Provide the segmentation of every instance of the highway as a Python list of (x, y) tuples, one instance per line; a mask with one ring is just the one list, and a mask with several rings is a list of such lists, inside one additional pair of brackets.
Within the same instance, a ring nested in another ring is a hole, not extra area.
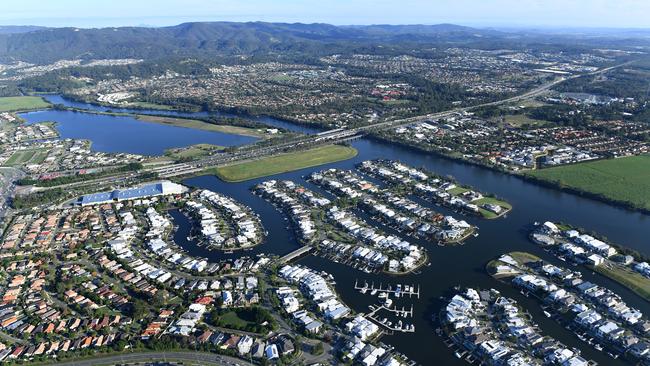
[(222, 154), (188, 163), (174, 164), (149, 170), (158, 173), (163, 177), (182, 175), (177, 173), (186, 172), (191, 173), (202, 170), (204, 168), (259, 158), (263, 156), (272, 154), (286, 149), (297, 150), (303, 147), (307, 148), (319, 144), (336, 142), (353, 136), (365, 134), (370, 131), (400, 126), (406, 124), (445, 117), (483, 107), (499, 105), (521, 101), (541, 95), (562, 82), (583, 76), (599, 74), (628, 64), (630, 62), (601, 69), (587, 74), (578, 74), (567, 77), (561, 77), (522, 94), (501, 100), (478, 105), (458, 108), (436, 113), (396, 120), (382, 122), (354, 128), (334, 130), (330, 133), (326, 132), (315, 135), (305, 136), (281, 144), (228, 154)]
[(301, 136), (275, 145), (259, 147), (253, 145), (249, 147), (243, 147), (234, 152), (228, 153), (221, 153), (191, 162), (173, 163), (151, 167), (147, 167), (138, 173), (123, 173), (97, 179), (67, 184), (54, 187), (35, 187), (33, 191), (38, 191), (56, 188), (71, 188), (90, 185), (105, 185), (109, 184), (120, 185), (144, 172), (156, 173), (159, 178), (168, 178), (199, 173), (208, 168), (258, 159), (262, 157), (284, 152), (306, 149), (319, 145), (335, 143), (352, 137), (364, 135), (371, 131), (379, 130), (429, 120), (442, 118), (479, 108), (517, 102), (541, 95), (562, 82), (583, 76), (601, 74), (613, 69), (624, 66), (633, 61), (597, 70), (589, 73), (572, 75), (568, 77), (561, 77), (537, 87), (522, 94), (501, 100), (468, 107), (462, 107), (440, 112), (401, 119), (386, 121), (360, 127), (327, 131), (315, 135)]

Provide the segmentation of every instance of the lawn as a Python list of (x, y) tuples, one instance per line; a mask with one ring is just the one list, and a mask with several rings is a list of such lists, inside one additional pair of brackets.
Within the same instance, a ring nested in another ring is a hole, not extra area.
[(650, 279), (631, 269), (611, 262), (594, 267), (592, 267), (595, 271), (619, 283), (628, 288), (646, 300), (650, 302)]
[(6, 166), (17, 166), (31, 164), (39, 164), (44, 161), (48, 154), (47, 149), (36, 149), (32, 150), (26, 150), (14, 152), (7, 160), (3, 165)]
[(457, 196), (469, 191), (470, 189), (465, 187), (459, 186), (454, 187), (454, 188), (447, 190), (447, 194), (448, 193), (454, 196)]
[(0, 112), (17, 111), (31, 110), (47, 108), (51, 105), (41, 97), (29, 96), (22, 96), (20, 97), (0, 97)]
[(504, 116), (505, 122), (511, 125), (518, 127), (525, 125), (533, 125), (531, 126), (539, 125), (543, 125), (549, 122), (547, 121), (533, 119), (529, 117), (524, 114), (518, 114), (514, 115), (508, 115)]
[(32, 158), (30, 162), (32, 164), (40, 164), (46, 159), (48, 155), (48, 151), (46, 150), (39, 150)]
[(226, 328), (237, 329), (246, 329), (247, 326), (253, 326), (257, 323), (243, 319), (234, 311), (228, 311), (220, 316), (219, 325)]
[(329, 145), (304, 151), (281, 154), (252, 161), (226, 166), (208, 170), (208, 173), (216, 174), (221, 179), (228, 182), (239, 182), (252, 179), (297, 170), (352, 158), (357, 155), (357, 150), (351, 147), (338, 145)]
[(591, 194), (607, 200), (621, 202), (633, 207), (650, 210), (650, 155), (637, 156), (603, 160), (543, 169), (527, 172), (529, 176), (558, 185), (562, 188), (569, 188), (574, 190)]
[(522, 264), (525, 264), (529, 262), (536, 262), (540, 260), (540, 258), (532, 254), (525, 252), (511, 252), (507, 254), (509, 255), (518, 262)]
[(264, 334), (271, 330), (276, 328), (277, 324), (270, 312), (260, 307), (252, 307), (250, 308), (240, 308), (229, 310), (224, 310), (220, 311), (216, 310), (210, 313), (209, 317), (212, 324), (221, 327), (231, 329), (235, 329), (262, 334)]
[(164, 154), (174, 159), (193, 159), (201, 157), (206, 156), (215, 151), (224, 149), (224, 147), (216, 145), (208, 144), (197, 144), (185, 148), (181, 148), (169, 149)]
[[(504, 201), (491, 197), (484, 197), (474, 201), (472, 203), (480, 206), (486, 204), (494, 204), (499, 206), (503, 208), (507, 212), (511, 210), (512, 206), (508, 203)], [(478, 208), (482, 216), (488, 219), (496, 218), (504, 214), (504, 210), (500, 215), (498, 215), (481, 207)]]
[(32, 150), (28, 150), (26, 151), (18, 151), (12, 154), (10, 158), (6, 161), (4, 165), (14, 166), (15, 165), (20, 165), (28, 161), (32, 158), (36, 151)]

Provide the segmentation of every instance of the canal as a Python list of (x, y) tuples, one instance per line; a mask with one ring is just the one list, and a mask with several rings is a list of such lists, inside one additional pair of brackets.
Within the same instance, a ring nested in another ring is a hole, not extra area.
[[(336, 289), (344, 301), (359, 312), (368, 312), (368, 306), (377, 302), (372, 296), (362, 294), (354, 290), (355, 280), (396, 285), (398, 283), (420, 285), (421, 295), (419, 299), (401, 299), (395, 302), (398, 307), (414, 305), (415, 334), (401, 333), (383, 338), (387, 343), (395, 346), (411, 358), (424, 365), (431, 364), (429, 360), (436, 359), (440, 365), (462, 365), (466, 363), (457, 359), (434, 332), (435, 328), (430, 319), (432, 314), (438, 313), (445, 303), (441, 297), (449, 297), (455, 285), (485, 289), (494, 288), (515, 299), (529, 310), (543, 332), (570, 346), (580, 348), (586, 358), (595, 360), (602, 365), (623, 365), (622, 361), (613, 359), (581, 342), (568, 331), (543, 315), (540, 305), (517, 292), (510, 286), (497, 281), (488, 276), (484, 268), (488, 261), (510, 251), (528, 251), (560, 266), (567, 266), (529, 241), (527, 237), (532, 223), (545, 220), (562, 221), (601, 233), (614, 242), (631, 247), (645, 254), (649, 254), (650, 217), (576, 196), (535, 185), (514, 177), (405, 148), (364, 139), (352, 143), (359, 151), (359, 155), (351, 160), (279, 175), (271, 178), (292, 180), (322, 194), (329, 195), (303, 179), (314, 170), (327, 168), (352, 169), (361, 161), (380, 158), (397, 159), (417, 167), (424, 167), (439, 174), (452, 176), (485, 192), (492, 192), (512, 203), (515, 209), (504, 218), (489, 221), (467, 216), (469, 222), (479, 227), (479, 236), (466, 241), (464, 245), (445, 247), (425, 243), (432, 264), (422, 269), (421, 273), (400, 277), (367, 274), (346, 266), (313, 256), (302, 259), (298, 263), (333, 274), (337, 282)], [(249, 190), (251, 186), (270, 178), (258, 179), (236, 184), (223, 182), (212, 176), (202, 176), (185, 180), (186, 184), (227, 194), (250, 206), (259, 213), (266, 229), (272, 234), (264, 245), (266, 251), (282, 255), (296, 249), (298, 245), (272, 205), (252, 195)], [(611, 281), (582, 270), (585, 279), (610, 288), (622, 296), (625, 302), (650, 315), (650, 305), (627, 289)], [(287, 239), (282, 244), (274, 241), (280, 236)], [(424, 204), (444, 212), (441, 208), (419, 201)]]
[[(430, 243), (421, 243), (428, 251), (431, 265), (422, 269), (420, 273), (399, 277), (384, 275), (371, 275), (318, 257), (310, 256), (300, 260), (300, 264), (331, 273), (336, 279), (336, 289), (346, 303), (358, 312), (367, 312), (370, 304), (376, 303), (376, 299), (353, 290), (355, 280), (389, 284), (413, 284), (421, 286), (420, 299), (399, 299), (395, 305), (409, 307), (413, 303), (416, 332), (386, 336), (382, 339), (422, 365), (462, 365), (466, 363), (457, 359), (434, 332), (431, 315), (440, 311), (454, 286), (472, 287), (481, 289), (496, 288), (504, 294), (515, 299), (530, 312), (544, 334), (549, 335), (571, 347), (579, 348), (585, 358), (595, 360), (601, 365), (624, 365), (623, 361), (615, 360), (581, 342), (568, 331), (543, 315), (539, 304), (486, 274), (484, 267), (488, 261), (510, 251), (529, 251), (548, 261), (565, 267), (571, 265), (559, 261), (530, 242), (527, 237), (531, 224), (536, 221), (561, 221), (600, 233), (615, 243), (629, 247), (650, 256), (650, 217), (595, 201), (529, 183), (515, 177), (495, 172), (491, 170), (388, 144), (361, 138), (352, 144), (360, 153), (350, 160), (240, 183), (226, 183), (213, 176), (202, 176), (188, 179), (183, 183), (228, 195), (249, 206), (259, 215), (265, 228), (269, 233), (266, 242), (244, 254), (248, 255), (263, 252), (282, 255), (296, 249), (299, 245), (284, 217), (270, 204), (250, 193), (250, 188), (259, 182), (270, 179), (289, 179), (320, 193), (326, 194), (303, 178), (312, 171), (328, 168), (351, 169), (359, 162), (370, 159), (396, 159), (417, 167), (422, 167), (442, 175), (449, 175), (484, 192), (492, 192), (513, 204), (513, 210), (504, 218), (489, 221), (468, 216), (467, 221), (478, 226), (480, 235), (466, 241), (464, 245), (443, 247)], [(616, 283), (581, 269), (585, 279), (610, 288), (621, 296), (628, 304), (637, 308), (645, 314), (650, 314), (650, 304)], [(217, 260), (227, 255), (216, 251), (203, 251), (185, 238), (189, 228), (180, 228), (177, 239), (190, 253)], [(179, 213), (172, 213), (177, 225), (188, 226)], [(151, 137), (141, 136), (144, 144)], [(85, 105), (89, 109), (97, 109), (92, 105)]]

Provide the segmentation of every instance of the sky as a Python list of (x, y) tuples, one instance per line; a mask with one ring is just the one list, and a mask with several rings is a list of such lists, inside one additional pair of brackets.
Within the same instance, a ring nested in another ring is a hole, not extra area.
[(449, 23), (479, 27), (574, 28), (594, 27), (601, 28), (650, 28), (650, 0), (322, 0), (318, 1), (312, 0), (0, 0), (0, 25), (27, 25), (87, 27), (148, 26), (164, 26), (193, 21), (259, 21), (278, 22), (327, 23), (339, 25), (364, 24), (430, 24)]

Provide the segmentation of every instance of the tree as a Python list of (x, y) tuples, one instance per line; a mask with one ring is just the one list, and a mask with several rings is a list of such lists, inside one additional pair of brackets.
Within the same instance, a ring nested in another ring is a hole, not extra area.
[(132, 318), (136, 320), (140, 320), (144, 318), (148, 313), (148, 305), (143, 301), (139, 299), (136, 299), (132, 305), (130, 314)]
[(318, 342), (314, 347), (312, 353), (315, 355), (321, 355), (324, 351), (324, 347), (322, 342)]
[(152, 305), (157, 308), (161, 307), (165, 304), (167, 299), (169, 295), (168, 291), (164, 290), (160, 290), (154, 295), (152, 301)]

